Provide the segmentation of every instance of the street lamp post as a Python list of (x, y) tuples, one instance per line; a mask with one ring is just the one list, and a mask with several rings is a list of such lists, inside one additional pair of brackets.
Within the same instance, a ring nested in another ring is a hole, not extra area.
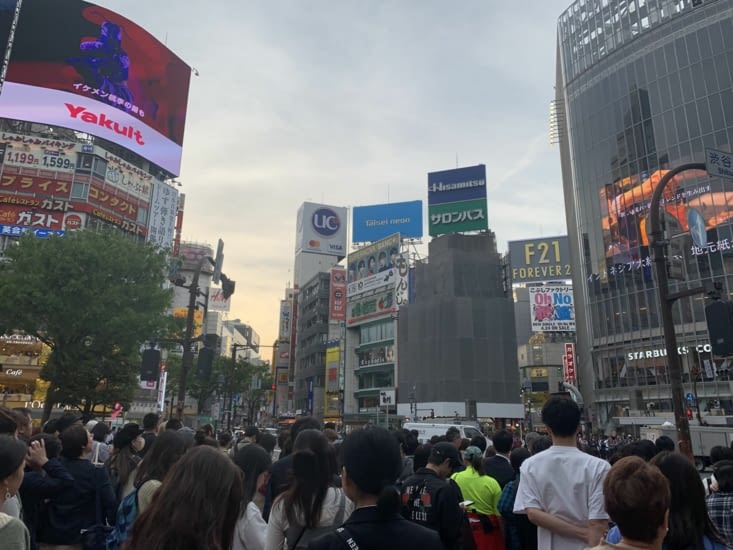
[(676, 175), (687, 170), (706, 170), (706, 165), (702, 163), (685, 163), (667, 172), (662, 178), (654, 190), (651, 200), (650, 210), (650, 240), (657, 281), (657, 290), (662, 320), (662, 325), (669, 371), (673, 408), (680, 452), (694, 462), (689, 425), (684, 405), (684, 392), (682, 380), (682, 369), (681, 360), (678, 351), (672, 308), (674, 302), (678, 299), (704, 292), (704, 288), (687, 289), (676, 293), (670, 293), (667, 271), (667, 260), (665, 248), (667, 242), (664, 238), (660, 218), (660, 203), (665, 186)]

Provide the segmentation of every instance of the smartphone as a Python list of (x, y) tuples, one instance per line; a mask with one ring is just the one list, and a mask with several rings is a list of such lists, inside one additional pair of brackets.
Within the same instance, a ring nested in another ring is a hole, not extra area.
[(463, 508), (465, 508), (469, 506), (475, 502), (472, 500), (464, 500), (459, 503), (459, 505)]

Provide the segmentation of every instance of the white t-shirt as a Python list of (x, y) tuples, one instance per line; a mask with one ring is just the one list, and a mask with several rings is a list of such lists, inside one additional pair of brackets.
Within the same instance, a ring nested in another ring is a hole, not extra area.
[[(548, 449), (527, 459), (522, 465), (520, 471), (520, 481), (514, 506), (514, 513), (526, 513), (527, 508), (535, 508), (556, 516), (574, 525), (583, 526), (593, 519), (609, 519), (605, 511), (603, 492), (603, 482), (610, 467), (608, 462), (585, 453), (574, 447), (560, 446), (553, 446)], [(587, 546), (586, 541), (563, 537), (538, 526), (538, 550), (584, 550)]]

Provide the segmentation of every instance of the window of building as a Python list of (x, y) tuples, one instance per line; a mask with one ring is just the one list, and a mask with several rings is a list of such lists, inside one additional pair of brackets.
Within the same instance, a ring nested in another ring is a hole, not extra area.
[(83, 200), (87, 201), (89, 190), (89, 184), (85, 183), (73, 183), (71, 193), (71, 199)]

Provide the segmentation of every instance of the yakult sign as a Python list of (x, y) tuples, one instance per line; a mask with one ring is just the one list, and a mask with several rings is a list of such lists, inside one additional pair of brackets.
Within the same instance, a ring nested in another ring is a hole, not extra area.
[(305, 202), (298, 211), (295, 252), (310, 252), (330, 255), (342, 258), (346, 256), (346, 246), (347, 210), (343, 207), (336, 207)]

